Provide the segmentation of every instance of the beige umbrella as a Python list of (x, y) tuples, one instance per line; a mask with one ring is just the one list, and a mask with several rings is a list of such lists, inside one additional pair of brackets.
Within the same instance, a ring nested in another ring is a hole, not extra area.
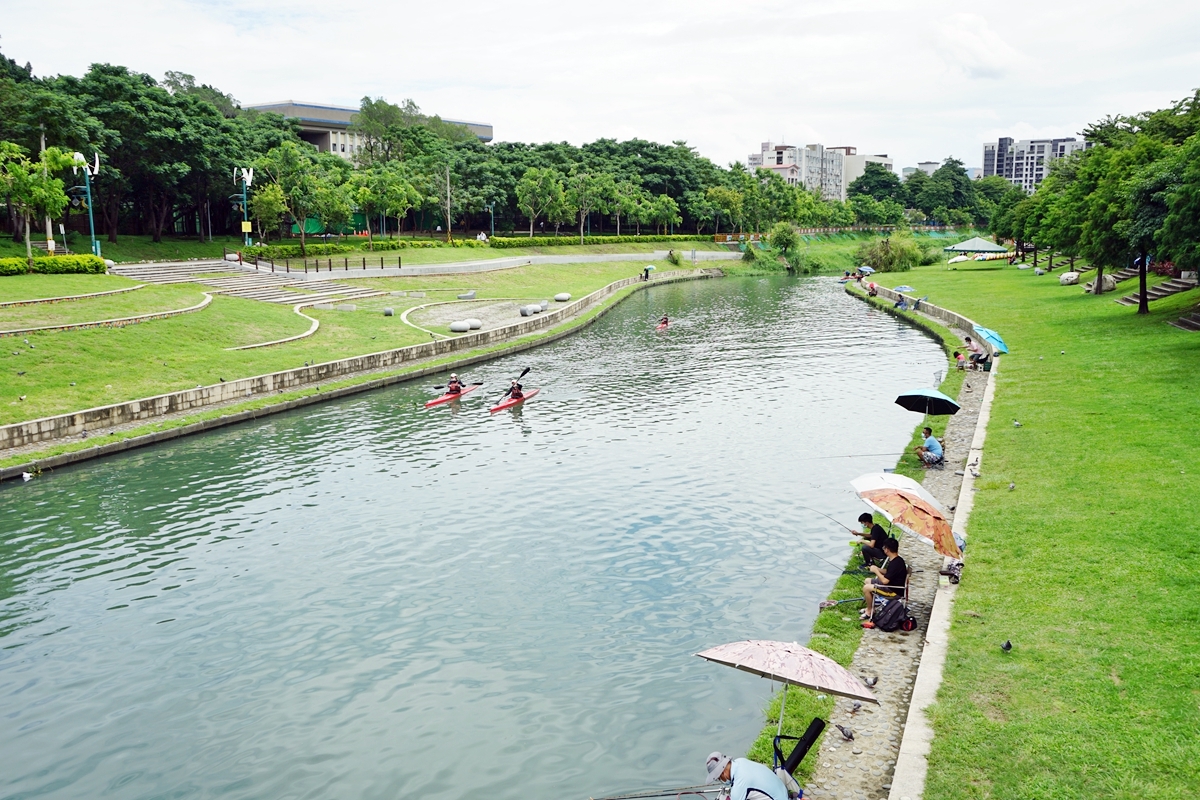
[(861, 499), (892, 522), (907, 532), (929, 540), (939, 554), (958, 560), (962, 560), (962, 552), (952, 533), (948, 511), (925, 488), (910, 478), (892, 473), (874, 473), (858, 477), (850, 483)]
[(829, 657), (797, 644), (765, 640), (746, 640), (718, 646), (696, 654), (701, 658), (784, 683), (784, 694), (781, 704), (779, 723), (781, 731), (787, 686), (794, 685), (826, 693), (879, 704), (878, 700), (859, 678)]

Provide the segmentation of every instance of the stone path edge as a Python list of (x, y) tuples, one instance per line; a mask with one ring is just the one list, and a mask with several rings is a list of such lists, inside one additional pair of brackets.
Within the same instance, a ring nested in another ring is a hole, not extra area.
[(0, 469), (0, 483), (19, 477), (24, 473), (36, 470), (53, 469), (162, 442), (314, 404), (417, 379), (449, 370), (460, 370), (466, 366), (525, 351), (560, 340), (591, 325), (637, 291), (676, 282), (723, 277), (719, 274), (698, 271), (694, 273), (655, 282), (633, 284), (627, 294), (617, 296), (615, 301), (599, 307), (591, 316), (568, 323), (565, 329), (531, 341), (517, 341), (502, 348), (424, 367), (410, 372), (388, 376), (255, 409), (239, 412), (170, 429), (142, 435), (107, 444), (27, 462)]
[[(925, 710), (935, 702), (942, 682), (946, 655), (948, 651), (952, 612), (958, 586), (947, 581), (937, 589), (909, 707), (889, 793), (888, 800), (917, 800), (923, 796), (928, 769), (928, 757), (934, 735)], [(984, 397), (979, 413), (954, 514), (953, 531), (964, 536), (974, 500), (974, 481), (981, 463), (1000, 359), (993, 358), (991, 371), (987, 373)], [(891, 313), (887, 305), (870, 303), (869, 297), (847, 288), (848, 294)], [(920, 321), (907, 315), (892, 314), (898, 318), (932, 333)], [(893, 293), (880, 287), (881, 292)]]
[(5, 330), (0, 330), (0, 337), (7, 337), (42, 332), (51, 332), (77, 330), (101, 327), (117, 327), (166, 318), (202, 310), (212, 302), (213, 296), (208, 292), (203, 292), (204, 300), (199, 304), (185, 308), (128, 317), (51, 326), (46, 326), (23, 329)]

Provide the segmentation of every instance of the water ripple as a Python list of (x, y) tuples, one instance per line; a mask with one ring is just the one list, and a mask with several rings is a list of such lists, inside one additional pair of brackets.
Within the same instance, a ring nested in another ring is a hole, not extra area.
[[(861, 510), (846, 481), (895, 459), (827, 457), (899, 451), (917, 419), (890, 402), (900, 390), (928, 384), (945, 361), (932, 341), (845, 296), (830, 280), (733, 279), (659, 287), (634, 296), (597, 324), (562, 342), (470, 369), (486, 387), (457, 405), (426, 411), (427, 384), (402, 385), (79, 466), (0, 490), (0, 753), (0, 797), (429, 797), (557, 798), (698, 780), (700, 759), (715, 747), (739, 753), (758, 730), (769, 683), (692, 658), (703, 647), (750, 636), (802, 641), (828, 588), (846, 554), (846, 533), (802, 505), (852, 520)], [(542, 393), (525, 407), (488, 416), (488, 402), (526, 364)], [(652, 330), (664, 310), (675, 320), (664, 335)]]

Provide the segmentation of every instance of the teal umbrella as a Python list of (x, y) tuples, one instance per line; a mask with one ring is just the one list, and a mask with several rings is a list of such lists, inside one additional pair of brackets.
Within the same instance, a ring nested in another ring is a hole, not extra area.
[(905, 284), (894, 288), (893, 291), (898, 292), (910, 292), (915, 291), (915, 288)]
[(897, 396), (895, 403), (909, 410), (930, 415), (953, 415), (961, 408), (955, 400), (935, 389), (918, 389)]
[(1009, 351), (1003, 339), (996, 331), (979, 326), (974, 326), (973, 329), (982, 339), (990, 344), (997, 353), (1007, 354)]

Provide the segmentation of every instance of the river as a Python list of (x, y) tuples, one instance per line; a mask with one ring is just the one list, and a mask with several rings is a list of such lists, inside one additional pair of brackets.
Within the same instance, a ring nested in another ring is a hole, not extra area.
[[(847, 481), (894, 464), (918, 418), (892, 403), (901, 390), (931, 385), (946, 359), (930, 338), (845, 295), (831, 279), (731, 278), (668, 285), (637, 293), (591, 327), (557, 343), (473, 367), (464, 378), (487, 384), (455, 406), (423, 410), (435, 379), (404, 384), (84, 464), (0, 489), (0, 798), (375, 798), (568, 800), (645, 787), (703, 783), (703, 758), (714, 748), (741, 754), (759, 731), (771, 683), (694, 657), (699, 649), (747, 637), (805, 641), (818, 605), (838, 575), (850, 535), (805, 505), (851, 524), (862, 510)], [(542, 392), (523, 407), (489, 416), (487, 406), (523, 366), (533, 367), (524, 384)], [(664, 310), (674, 320), (665, 334), (653, 330)]]

